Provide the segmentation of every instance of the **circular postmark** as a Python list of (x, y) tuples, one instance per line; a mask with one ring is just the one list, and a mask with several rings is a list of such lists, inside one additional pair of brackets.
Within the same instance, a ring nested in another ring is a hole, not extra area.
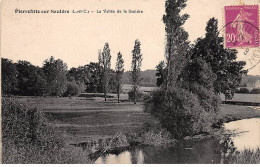
[(239, 23), (241, 28), (243, 28), (242, 30), (238, 30), (234, 25), (235, 22), (231, 22), (225, 25), (219, 32), (224, 31), (223, 33), (224, 37), (225, 47), (229, 49), (237, 49), (239, 53), (240, 57), (241, 60), (246, 62), (245, 70), (249, 70), (255, 67), (259, 64), (260, 64), (260, 56), (259, 37), (260, 33), (259, 32), (259, 28), (252, 24), (248, 22), (244, 21), (235, 21)]

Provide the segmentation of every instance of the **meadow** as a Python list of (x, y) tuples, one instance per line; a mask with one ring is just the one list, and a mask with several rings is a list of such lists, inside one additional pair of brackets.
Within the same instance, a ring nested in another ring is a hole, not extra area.
[[(34, 98), (24, 97), (17, 98), (19, 102), (25, 103), (29, 103), (32, 107), (36, 106), (40, 108), (45, 115), (48, 116), (50, 124), (65, 132), (66, 136), (67, 142), (71, 143), (75, 143), (103, 138), (111, 137), (120, 132), (125, 133), (130, 132), (134, 132), (142, 128), (144, 123), (157, 123), (157, 121), (148, 114), (143, 112), (143, 103), (139, 102), (135, 105), (127, 100), (127, 94), (121, 94), (122, 101), (118, 104), (115, 94), (108, 94), (110, 98), (106, 101), (102, 98), (102, 94), (88, 94), (87, 97), (58, 98), (50, 97), (47, 98), (41, 97)], [(222, 104), (218, 119), (222, 122), (229, 122), (229, 121), (247, 118), (260, 117), (260, 112), (257, 108), (246, 106), (228, 105)]]

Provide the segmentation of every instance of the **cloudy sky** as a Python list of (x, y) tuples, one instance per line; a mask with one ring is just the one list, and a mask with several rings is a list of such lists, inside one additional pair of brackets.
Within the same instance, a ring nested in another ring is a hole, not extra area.
[[(141, 47), (143, 55), (143, 63), (142, 70), (155, 68), (159, 61), (164, 60), (165, 36), (164, 29), (164, 25), (161, 20), (164, 13), (164, 1), (154, 0), (87, 0), (89, 1), (78, 0), (3, 0), (1, 6), (1, 56), (15, 61), (20, 60), (26, 60), (35, 65), (42, 66), (42, 62), (51, 56), (61, 59), (68, 64), (69, 68), (97, 61), (98, 53), (98, 49), (103, 49), (105, 42), (109, 43), (111, 49), (112, 59), (112, 68), (114, 68), (117, 52), (121, 52), (125, 61), (125, 67), (128, 71), (131, 66), (131, 52), (133, 48), (135, 39), (141, 40)], [(190, 35), (189, 40), (192, 42), (205, 34), (206, 22), (212, 17), (216, 17), (219, 21), (219, 27), (223, 27), (223, 7), (229, 5), (239, 5), (237, 0), (189, 0), (187, 6), (183, 12), (188, 13), (190, 17), (185, 24), (184, 27)], [(39, 13), (29, 14), (15, 13), (15, 9), (26, 10), (70, 10), (70, 14)], [(105, 10), (116, 10), (142, 10), (143, 14), (126, 13), (96, 13), (97, 10)], [(248, 72), (250, 74), (260, 74), (260, 65), (258, 65)], [(86, 10), (92, 11), (96, 12), (78, 14), (72, 13), (72, 10)], [(239, 51), (239, 60), (245, 60), (251, 55), (243, 56), (244, 49)], [(259, 0), (252, 0), (246, 4), (260, 4)]]

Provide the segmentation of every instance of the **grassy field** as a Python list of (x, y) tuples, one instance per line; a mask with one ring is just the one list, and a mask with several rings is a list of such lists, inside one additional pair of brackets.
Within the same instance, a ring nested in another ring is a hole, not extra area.
[[(232, 100), (228, 100), (228, 101), (232, 101), (247, 102), (251, 102), (258, 103), (256, 102), (260, 103), (260, 94), (234, 94), (234, 96)], [(224, 95), (222, 93), (220, 96), (222, 101), (226, 100), (225, 99)]]
[[(158, 89), (158, 87), (148, 87), (140, 86), (139, 91), (144, 92), (150, 92)], [(132, 85), (127, 84), (123, 84), (122, 88), (122, 92), (127, 94), (132, 88)]]
[(118, 132), (134, 131), (142, 127), (143, 123), (146, 122), (153, 121), (150, 115), (147, 113), (142, 112), (142, 102), (135, 105), (131, 102), (125, 102), (117, 103), (116, 97), (110, 98), (105, 102), (103, 98), (97, 97), (87, 99), (83, 97), (77, 97), (72, 99), (66, 98), (17, 98), (21, 102), (25, 102), (29, 103), (33, 106), (37, 106), (41, 108), (44, 113), (48, 116), (50, 116), (50, 123), (58, 127), (66, 132), (68, 140), (73, 143), (78, 142), (105, 137), (110, 137), (114, 135)]
[[(118, 132), (122, 132), (125, 133), (130, 131), (134, 132), (142, 127), (143, 123), (148, 122), (156, 122), (148, 113), (144, 113), (142, 109), (142, 103), (138, 103), (135, 105), (131, 102), (127, 101), (127, 95), (121, 95), (123, 102), (117, 104), (116, 95), (110, 94), (107, 102), (102, 98), (97, 96), (89, 98), (84, 97), (62, 98), (18, 98), (18, 101), (28, 103), (32, 106), (39, 106), (45, 114), (50, 117), (50, 123), (66, 132), (68, 142), (73, 143), (90, 140), (95, 140), (102, 137), (110, 137), (114, 135)], [(260, 117), (260, 111), (246, 106), (225, 105), (221, 105), (221, 109), (219, 117), (223, 122), (239, 119), (256, 117)]]

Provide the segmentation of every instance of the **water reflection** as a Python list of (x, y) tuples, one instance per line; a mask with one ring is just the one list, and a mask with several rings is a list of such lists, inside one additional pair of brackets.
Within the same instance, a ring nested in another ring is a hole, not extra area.
[(228, 163), (231, 157), (231, 155), (246, 148), (253, 148), (260, 147), (260, 119), (250, 119), (237, 121), (228, 123), (223, 126), (228, 130), (237, 130), (237, 132), (244, 132), (235, 137), (225, 136), (221, 139), (209, 139), (201, 141), (191, 141), (179, 142), (176, 146), (172, 147), (166, 147), (144, 146), (135, 147), (121, 153), (115, 154), (111, 154), (105, 155), (97, 159), (96, 163), (111, 164), (124, 163), (135, 164), (139, 163), (150, 164), (182, 164), (189, 163), (187, 164), (214, 163)]
[[(220, 143), (216, 140), (205, 140), (203, 143), (199, 142), (195, 144), (190, 143), (189, 145), (193, 145), (193, 148), (184, 146), (182, 142), (177, 145), (179, 146), (166, 148), (164, 147), (158, 147), (150, 146), (136, 147), (122, 153), (118, 155), (111, 154), (104, 156), (100, 157), (95, 163), (115, 164), (116, 163), (129, 163), (136, 164), (140, 163), (145, 164), (158, 164), (165, 163), (163, 164), (172, 163), (220, 163), (221, 157), (220, 150), (218, 146), (216, 146)], [(215, 147), (216, 149), (211, 149)]]
[(258, 118), (253, 118), (251, 119), (247, 119), (236, 121), (231, 122), (224, 125), (225, 128), (229, 130), (236, 130), (237, 132), (241, 132), (240, 134), (234, 137), (230, 137), (233, 139), (234, 144), (239, 152), (247, 148), (253, 149), (257, 147), (260, 147), (260, 119)]

